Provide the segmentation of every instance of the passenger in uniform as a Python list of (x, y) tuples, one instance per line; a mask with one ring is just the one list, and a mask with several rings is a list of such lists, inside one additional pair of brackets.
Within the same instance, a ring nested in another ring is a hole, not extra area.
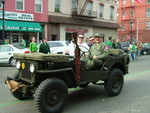
[(89, 70), (95, 69), (95, 67), (99, 67), (102, 66), (103, 63), (106, 58), (108, 57), (109, 53), (107, 44), (103, 42), (103, 38), (99, 35), (101, 34), (96, 34), (95, 37), (95, 44), (91, 46), (90, 50), (89, 50), (91, 54), (90, 56), (90, 53), (87, 57), (83, 57), (85, 64), (85, 68)]

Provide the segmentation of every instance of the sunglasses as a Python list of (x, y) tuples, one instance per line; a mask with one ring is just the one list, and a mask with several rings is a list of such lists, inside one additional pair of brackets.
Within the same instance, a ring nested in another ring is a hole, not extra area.
[(88, 40), (90, 41), (94, 41), (94, 39), (90, 39), (92, 40)]
[(85, 38), (83, 37), (78, 37), (83, 39)]
[(102, 37), (94, 37), (100, 39)]

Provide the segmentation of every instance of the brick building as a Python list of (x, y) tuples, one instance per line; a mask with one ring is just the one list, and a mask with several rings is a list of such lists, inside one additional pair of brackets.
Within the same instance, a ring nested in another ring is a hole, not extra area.
[[(42, 35), (42, 31), (44, 35), (45, 33), (45, 24), (49, 23), (48, 22), (48, 0), (5, 0), (5, 5), (4, 3), (5, 9), (5, 38), (10, 40), (10, 43), (18, 46), (20, 43), (20, 39), (23, 38), (28, 42), (29, 42), (32, 36), (35, 36), (37, 39), (37, 43), (39, 43), (38, 41), (43, 37)], [(2, 39), (2, 29), (3, 31), (2, 19), (3, 15), (2, 14), (3, 6), (1, 2), (3, 1), (1, 0), (0, 1), (0, 39)]]
[(150, 0), (142, 0), (142, 4), (140, 4), (134, 0), (119, 0), (118, 15), (118, 22), (121, 28), (119, 29), (118, 30), (118, 36), (121, 41), (131, 41), (131, 39), (135, 40), (139, 40), (143, 42), (150, 42)]

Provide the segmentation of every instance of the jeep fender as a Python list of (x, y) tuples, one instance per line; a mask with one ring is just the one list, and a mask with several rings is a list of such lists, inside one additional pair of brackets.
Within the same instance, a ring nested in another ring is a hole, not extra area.
[(48, 70), (39, 70), (37, 71), (38, 75), (47, 75), (47, 78), (59, 78), (65, 82), (67, 84), (68, 88), (77, 87), (78, 86), (77, 79), (76, 81), (74, 70), (71, 68), (64, 68), (62, 69)]

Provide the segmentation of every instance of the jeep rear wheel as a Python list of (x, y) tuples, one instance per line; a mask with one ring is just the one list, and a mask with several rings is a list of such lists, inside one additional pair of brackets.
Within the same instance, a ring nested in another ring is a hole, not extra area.
[(59, 79), (54, 78), (52, 79), (47, 79), (40, 84), (35, 93), (34, 100), (35, 105), (37, 109), (40, 113), (57, 113), (61, 111), (65, 105), (67, 101), (68, 97), (68, 90), (66, 85), (63, 81)]
[(124, 83), (123, 73), (122, 72), (120, 69), (113, 69), (110, 74), (109, 79), (105, 81), (105, 89), (106, 93), (110, 96), (114, 96), (118, 95), (121, 91)]

